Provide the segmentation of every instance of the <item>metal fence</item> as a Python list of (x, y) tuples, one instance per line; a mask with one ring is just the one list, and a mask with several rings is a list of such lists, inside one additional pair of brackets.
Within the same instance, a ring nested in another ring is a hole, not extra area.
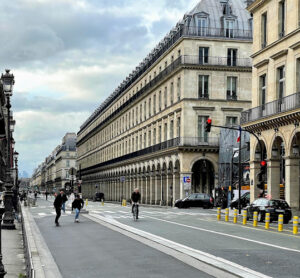
[(258, 119), (284, 112), (295, 109), (300, 107), (300, 93), (296, 93), (285, 97), (265, 104), (248, 110), (243, 112), (242, 111), (241, 122), (243, 124), (252, 121), (258, 120)]

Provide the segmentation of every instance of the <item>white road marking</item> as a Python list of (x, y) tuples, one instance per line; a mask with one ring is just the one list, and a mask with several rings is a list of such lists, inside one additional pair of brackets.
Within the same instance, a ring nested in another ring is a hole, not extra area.
[(150, 218), (164, 222), (189, 228), (206, 232), (216, 234), (233, 238), (251, 242), (258, 244), (267, 246), (284, 250), (289, 251), (300, 253), (300, 250), (284, 247), (272, 244), (259, 241), (245, 238), (238, 236), (233, 235), (215, 231), (197, 227), (183, 224), (174, 222), (172, 221), (161, 219), (154, 217), (148, 216), (148, 218)]
[(44, 213), (38, 213), (39, 216), (46, 216), (48, 214)]
[(109, 211), (103, 211), (107, 213), (115, 214), (117, 212)]

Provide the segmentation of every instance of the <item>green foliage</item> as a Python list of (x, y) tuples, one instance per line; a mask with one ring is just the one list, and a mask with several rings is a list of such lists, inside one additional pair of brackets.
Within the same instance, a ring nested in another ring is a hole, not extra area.
[(25, 278), (28, 277), (24, 274), (20, 273), (18, 277), (19, 278)]

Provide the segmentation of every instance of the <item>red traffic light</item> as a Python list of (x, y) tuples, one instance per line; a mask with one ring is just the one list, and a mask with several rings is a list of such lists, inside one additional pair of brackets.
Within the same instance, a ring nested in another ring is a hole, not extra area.
[(209, 118), (208, 120), (207, 118), (207, 124), (211, 124), (212, 122), (213, 121)]
[(265, 162), (264, 160), (260, 162), (260, 164), (263, 168), (264, 167), (267, 165), (266, 160)]

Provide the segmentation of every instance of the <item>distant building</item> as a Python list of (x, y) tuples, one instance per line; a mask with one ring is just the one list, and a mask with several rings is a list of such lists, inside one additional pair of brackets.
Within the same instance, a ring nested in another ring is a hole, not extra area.
[(30, 184), (33, 189), (37, 188), (43, 191), (46, 190), (50, 192), (59, 190), (60, 188), (64, 188), (71, 185), (71, 178), (69, 174), (69, 168), (76, 168), (76, 133), (67, 133), (62, 140), (62, 144), (57, 146), (49, 156), (45, 158), (45, 161), (35, 169), (31, 178)]
[(202, 0), (178, 23), (89, 118), (81, 126), (77, 139), (78, 156), (77, 163), (80, 170), (80, 176), (83, 182), (82, 189), (84, 196), (91, 197), (97, 188), (104, 192), (107, 200), (129, 199), (134, 188), (139, 186), (142, 196), (142, 203), (170, 205), (176, 200), (192, 192), (200, 192), (213, 193), (218, 184), (219, 128), (212, 128), (210, 134), (205, 131), (206, 119), (211, 118), (214, 125), (238, 125), (242, 111), (251, 107), (251, 66), (250, 55), (252, 44), (252, 19), (246, 8), (246, 2), (242, 0)]

